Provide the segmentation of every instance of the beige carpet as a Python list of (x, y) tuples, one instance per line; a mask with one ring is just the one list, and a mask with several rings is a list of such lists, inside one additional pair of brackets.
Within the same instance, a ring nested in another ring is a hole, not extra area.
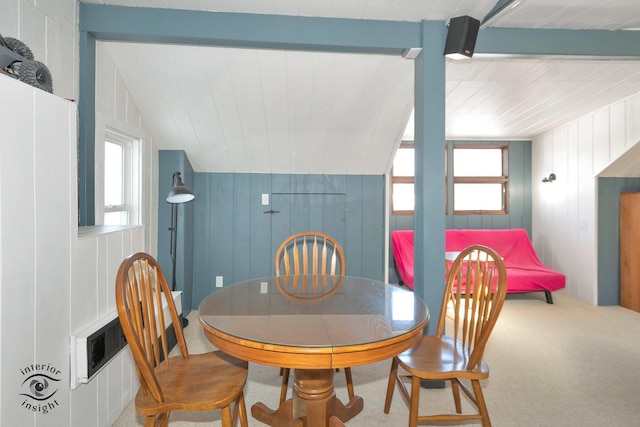
[[(640, 314), (620, 307), (593, 307), (556, 292), (553, 305), (545, 304), (543, 294), (509, 295), (485, 353), (485, 359), (491, 368), (490, 378), (482, 384), (493, 425), (498, 427), (527, 426), (535, 427), (546, 426), (640, 426)], [(390, 361), (352, 368), (356, 394), (364, 398), (364, 411), (346, 424), (350, 427), (403, 426), (408, 425), (408, 408), (396, 390), (389, 416), (382, 412)], [(278, 403), (280, 377), (276, 368), (250, 364), (248, 383), (245, 392), (250, 427), (264, 425), (250, 416), (250, 406), (260, 400), (272, 408)], [(421, 409), (432, 412), (449, 412), (454, 410), (450, 388), (421, 391)], [(220, 415), (218, 411), (203, 413), (172, 413), (170, 425), (175, 427), (198, 426), (221, 426)], [(197, 319), (197, 312), (189, 314), (190, 324), (185, 330), (191, 353), (207, 351), (212, 347), (204, 337)], [(119, 427), (142, 426), (144, 421), (135, 414), (134, 405), (130, 404), (113, 425)], [(340, 371), (335, 377), (337, 394), (344, 402), (347, 396), (343, 375)], [(481, 425), (474, 421), (469, 425)]]

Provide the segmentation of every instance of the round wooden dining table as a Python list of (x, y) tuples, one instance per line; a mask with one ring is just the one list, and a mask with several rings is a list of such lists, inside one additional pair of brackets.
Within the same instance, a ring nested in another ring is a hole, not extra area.
[(388, 359), (403, 352), (418, 342), (429, 319), (429, 310), (423, 301), (405, 288), (375, 280), (348, 276), (280, 276), (254, 279), (228, 286), (215, 291), (203, 300), (199, 308), (199, 319), (210, 342), (219, 349), (241, 359), (265, 365), (293, 368), (294, 372), (294, 396), (273, 411), (260, 401), (253, 405), (251, 411), (254, 418), (270, 426), (315, 427), (342, 426), (361, 411), (364, 403), (362, 397), (356, 396), (345, 405), (335, 395), (333, 377), (335, 369), (364, 365)]

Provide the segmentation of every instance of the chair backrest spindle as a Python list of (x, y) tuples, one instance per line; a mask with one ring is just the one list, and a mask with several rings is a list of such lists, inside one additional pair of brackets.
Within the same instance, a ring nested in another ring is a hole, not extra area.
[(303, 232), (294, 234), (285, 239), (277, 250), (275, 258), (275, 268), (276, 276), (287, 275), (345, 275), (346, 269), (344, 252), (338, 242), (329, 235), (318, 232)]

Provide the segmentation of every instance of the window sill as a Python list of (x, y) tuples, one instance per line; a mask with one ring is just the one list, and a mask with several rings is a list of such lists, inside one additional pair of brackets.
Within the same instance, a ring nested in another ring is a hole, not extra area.
[(93, 237), (126, 230), (134, 229), (143, 226), (139, 225), (109, 225), (111, 226), (103, 225), (98, 225), (94, 226), (86, 226), (78, 228), (78, 239)]

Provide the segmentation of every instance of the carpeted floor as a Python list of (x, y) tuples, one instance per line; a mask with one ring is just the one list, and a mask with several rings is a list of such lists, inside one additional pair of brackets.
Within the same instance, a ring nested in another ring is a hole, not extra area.
[[(509, 295), (485, 352), (485, 359), (491, 368), (490, 378), (482, 385), (493, 425), (497, 427), (616, 426), (640, 426), (640, 314), (620, 307), (593, 307), (559, 293), (554, 294), (555, 305), (546, 304), (541, 294)], [(355, 392), (364, 398), (364, 410), (346, 425), (351, 427), (404, 426), (408, 424), (408, 407), (396, 390), (389, 416), (382, 412), (390, 361), (375, 364), (352, 368)], [(250, 364), (249, 378), (245, 392), (250, 427), (264, 425), (250, 416), (250, 405), (260, 401), (275, 409), (279, 396), (279, 372), (277, 368)], [(422, 390), (420, 406), (423, 412), (449, 412), (454, 410), (450, 388)], [(201, 413), (172, 412), (170, 425), (176, 427), (199, 426), (221, 426), (220, 412)], [(189, 314), (190, 326), (184, 329), (191, 353), (207, 352), (212, 347), (204, 337), (195, 311)], [(132, 402), (113, 425), (119, 427), (142, 426), (142, 418), (136, 416)], [(344, 402), (347, 396), (343, 373), (335, 374), (336, 394)], [(478, 421), (469, 425), (481, 425)]]

